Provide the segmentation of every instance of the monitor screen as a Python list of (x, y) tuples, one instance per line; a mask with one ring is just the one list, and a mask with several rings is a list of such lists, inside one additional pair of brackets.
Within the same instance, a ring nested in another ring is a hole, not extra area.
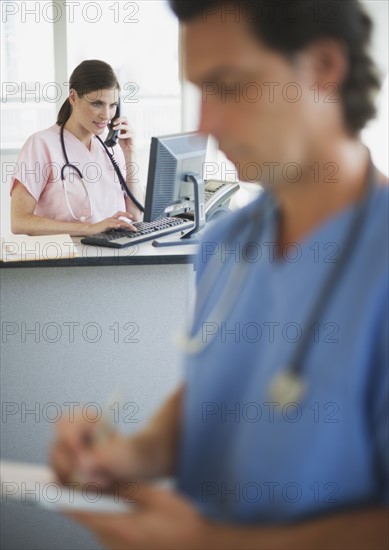
[[(193, 183), (185, 180), (185, 175), (189, 173), (195, 174), (198, 178), (203, 178), (203, 171), (205, 162), (208, 140), (208, 136), (194, 132), (186, 133), (151, 138), (151, 143), (148, 176), (145, 206), (144, 221), (152, 221), (165, 216), (174, 216), (194, 210), (194, 192)], [(168, 208), (168, 212), (164, 211)]]

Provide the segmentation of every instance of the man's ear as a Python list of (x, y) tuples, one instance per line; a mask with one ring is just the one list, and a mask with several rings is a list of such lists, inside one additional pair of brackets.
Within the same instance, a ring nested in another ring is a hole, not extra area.
[(308, 54), (310, 58), (313, 77), (321, 89), (328, 89), (328, 85), (331, 84), (339, 89), (347, 77), (349, 66), (347, 50), (344, 44), (340, 41), (333, 39), (324, 39), (314, 42), (308, 49)]

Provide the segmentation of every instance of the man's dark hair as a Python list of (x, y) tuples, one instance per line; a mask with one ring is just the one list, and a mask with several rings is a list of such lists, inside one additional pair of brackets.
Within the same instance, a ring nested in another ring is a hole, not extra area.
[(169, 0), (171, 7), (180, 20), (185, 22), (200, 17), (204, 21), (213, 13), (219, 13), (223, 17), (223, 9), (231, 12), (231, 8), (235, 8), (238, 16), (249, 22), (254, 33), (264, 44), (288, 57), (301, 50), (318, 39), (325, 38), (339, 39), (347, 48), (349, 65), (348, 74), (340, 88), (340, 95), (343, 106), (345, 123), (351, 133), (355, 134), (364, 127), (367, 121), (375, 116), (376, 112), (374, 101), (375, 93), (380, 89), (380, 81), (375, 65), (367, 52), (372, 30), (372, 21), (364, 11), (358, 0), (302, 0), (298, 1), (278, 0)]

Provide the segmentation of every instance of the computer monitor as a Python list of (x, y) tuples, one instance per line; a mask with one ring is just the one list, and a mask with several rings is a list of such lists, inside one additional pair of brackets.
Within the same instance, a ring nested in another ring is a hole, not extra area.
[(202, 180), (208, 142), (208, 136), (194, 132), (164, 136), (153, 137), (151, 141), (149, 165), (145, 205), (144, 220), (149, 222), (165, 216), (175, 216), (189, 212), (193, 212), (195, 208), (195, 189), (192, 181), (186, 179), (186, 174), (194, 174)]

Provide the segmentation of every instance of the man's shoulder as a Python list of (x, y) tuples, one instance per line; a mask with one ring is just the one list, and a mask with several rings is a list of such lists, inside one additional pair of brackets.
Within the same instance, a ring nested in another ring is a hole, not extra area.
[(375, 263), (381, 263), (383, 268), (388, 272), (389, 266), (388, 258), (389, 252), (389, 185), (378, 185), (375, 190), (368, 215), (368, 222), (366, 230), (366, 244), (368, 249), (366, 254), (371, 256)]
[(267, 194), (266, 192), (261, 192), (260, 196), (251, 202), (249, 204), (211, 222), (204, 233), (202, 240), (202, 243), (216, 242), (216, 243), (223, 242), (230, 239), (235, 233), (239, 233), (244, 227), (246, 225), (250, 224), (250, 220), (255, 212), (257, 212), (263, 203)]
[(226, 246), (231, 242), (231, 246), (236, 246), (246, 233), (245, 229), (250, 226), (254, 217), (262, 207), (268, 195), (264, 190), (260, 196), (245, 206), (227, 214), (209, 223), (202, 237), (196, 262), (196, 269), (198, 280), (201, 276), (205, 265), (208, 261), (221, 247)]
[[(370, 221), (370, 227), (372, 227), (374, 231), (380, 231), (384, 225), (388, 226), (389, 220), (389, 186), (387, 178), (386, 180), (386, 184), (381, 184), (376, 186), (371, 204), (369, 215)], [(388, 237), (387, 233), (386, 235), (381, 235), (384, 237)]]

